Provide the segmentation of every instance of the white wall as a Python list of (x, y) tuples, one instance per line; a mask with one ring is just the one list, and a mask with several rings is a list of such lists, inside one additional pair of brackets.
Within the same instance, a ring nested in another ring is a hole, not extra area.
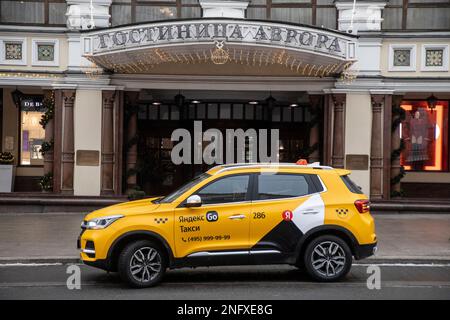
[(351, 177), (362, 189), (366, 195), (370, 195), (370, 158), (371, 136), (372, 119), (371, 102), (371, 98), (369, 93), (354, 93), (346, 95), (345, 128), (345, 154), (355, 154), (362, 155), (364, 154), (369, 156), (369, 165), (368, 170), (352, 170)]
[[(102, 90), (77, 90), (76, 94), (74, 110), (74, 135), (75, 153), (79, 150), (97, 150), (101, 155), (101, 147), (102, 99)], [(81, 195), (96, 196), (100, 195), (101, 185), (100, 187), (101, 171), (101, 166), (82, 166), (76, 165), (76, 159), (75, 157), (74, 178), (74, 195)]]

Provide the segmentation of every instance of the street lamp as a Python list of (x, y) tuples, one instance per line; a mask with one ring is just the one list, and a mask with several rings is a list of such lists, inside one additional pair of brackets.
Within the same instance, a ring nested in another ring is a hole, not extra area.
[(427, 103), (428, 107), (432, 112), (435, 109), (438, 101), (438, 99), (432, 94), (431, 96), (427, 98)]
[(176, 105), (181, 108), (184, 105), (185, 101), (185, 97), (180, 93), (179, 93), (174, 97), (175, 103)]
[(12, 98), (15, 105), (18, 109), (20, 107), (21, 99), (23, 95), (23, 93), (16, 88), (12, 93), (11, 91)]
[(269, 109), (272, 109), (274, 107), (276, 100), (276, 99), (270, 94), (268, 98), (266, 100), (267, 105)]

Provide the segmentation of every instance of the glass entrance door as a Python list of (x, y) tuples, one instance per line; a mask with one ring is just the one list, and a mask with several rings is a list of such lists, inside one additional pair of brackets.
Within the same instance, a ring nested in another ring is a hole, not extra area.
[[(174, 101), (141, 104), (138, 119), (138, 156), (137, 173), (139, 186), (149, 195), (156, 195), (168, 193), (193, 177), (207, 170), (216, 164), (209, 165), (205, 163), (195, 164), (193, 151), (198, 141), (194, 141), (194, 121), (201, 121), (201, 131), (204, 132), (209, 129), (218, 129), (222, 135), (223, 141), (223, 162), (231, 158), (226, 149), (226, 131), (241, 129), (245, 131), (249, 129), (256, 129), (256, 140), (260, 139), (259, 129), (279, 129), (279, 148), (278, 153), (280, 162), (295, 162), (308, 145), (310, 116), (306, 104), (294, 107), (281, 104), (271, 107), (261, 103), (255, 104), (239, 101), (216, 101), (189, 102), (178, 108)], [(172, 132), (178, 128), (186, 129), (191, 135), (191, 148), (190, 163), (186, 164), (175, 165), (171, 160), (171, 150), (177, 142), (171, 141)], [(250, 156), (249, 142), (247, 139), (245, 149), (245, 162), (249, 162)], [(210, 143), (210, 141), (201, 141), (201, 154)], [(235, 142), (234, 147), (234, 162), (236, 162), (237, 147)]]

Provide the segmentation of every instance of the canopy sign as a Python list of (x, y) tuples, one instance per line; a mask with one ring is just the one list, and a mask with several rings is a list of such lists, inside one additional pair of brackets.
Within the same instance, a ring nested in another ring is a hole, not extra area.
[(240, 21), (221, 19), (203, 19), (197, 20), (166, 22), (130, 26), (89, 33), (85, 36), (84, 45), (84, 55), (96, 55), (139, 48), (163, 47), (184, 44), (211, 43), (218, 40), (231, 44), (281, 47), (287, 49), (311, 52), (333, 57), (342, 60), (350, 60), (355, 59), (355, 38), (335, 32), (304, 26), (245, 20)]

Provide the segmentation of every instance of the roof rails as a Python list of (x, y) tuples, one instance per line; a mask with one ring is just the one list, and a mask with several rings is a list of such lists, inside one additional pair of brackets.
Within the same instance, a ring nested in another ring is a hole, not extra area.
[(219, 170), (215, 173), (219, 173), (236, 169), (249, 168), (261, 167), (272, 168), (280, 167), (303, 168), (320, 169), (327, 170), (332, 170), (333, 168), (329, 166), (322, 166), (317, 162), (305, 165), (300, 165), (293, 163), (277, 163), (271, 162), (269, 163), (239, 163), (231, 164), (219, 165), (210, 169), (210, 170), (217, 169)]

